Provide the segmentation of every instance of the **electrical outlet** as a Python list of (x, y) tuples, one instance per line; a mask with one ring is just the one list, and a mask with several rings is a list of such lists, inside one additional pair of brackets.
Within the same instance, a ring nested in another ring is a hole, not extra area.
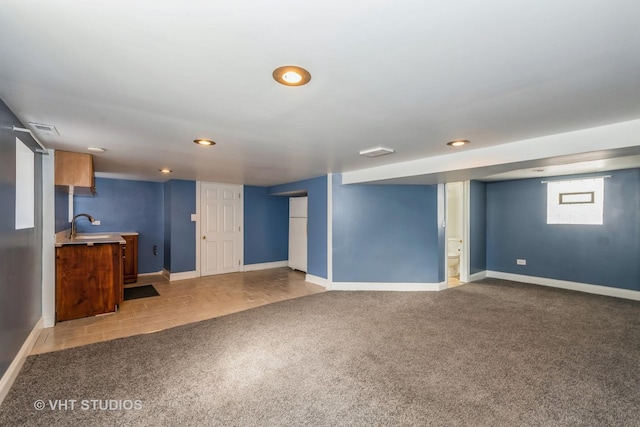
[(516, 260), (517, 264), (518, 265), (526, 265), (526, 259), (518, 259)]
[(95, 226), (101, 225), (101, 221), (100, 220), (96, 220), (91, 223), (94, 227)]

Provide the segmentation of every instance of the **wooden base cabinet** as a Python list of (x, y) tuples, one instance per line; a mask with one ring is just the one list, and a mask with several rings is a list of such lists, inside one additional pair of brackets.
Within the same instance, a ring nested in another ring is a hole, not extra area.
[(124, 250), (124, 283), (128, 284), (137, 282), (138, 270), (138, 234), (121, 234), (126, 243)]
[(56, 248), (56, 321), (62, 321), (92, 316), (116, 311), (123, 298), (123, 276), (122, 245), (118, 243), (106, 243), (90, 245), (79, 244), (65, 245)]

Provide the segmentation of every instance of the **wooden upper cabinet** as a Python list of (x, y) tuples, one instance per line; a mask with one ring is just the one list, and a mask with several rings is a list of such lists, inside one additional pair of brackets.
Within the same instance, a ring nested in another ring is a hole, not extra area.
[(55, 150), (55, 185), (81, 187), (94, 189), (95, 185), (93, 158), (91, 154), (62, 151)]

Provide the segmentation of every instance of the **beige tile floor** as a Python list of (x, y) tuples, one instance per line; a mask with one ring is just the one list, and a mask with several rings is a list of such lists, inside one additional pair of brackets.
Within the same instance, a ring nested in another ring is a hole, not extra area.
[(37, 354), (135, 335), (154, 332), (181, 325), (208, 319), (252, 308), (271, 303), (323, 292), (324, 288), (304, 281), (304, 273), (293, 271), (288, 268), (280, 268), (267, 270), (219, 275), (171, 282), (159, 275), (149, 276), (141, 276), (136, 284), (127, 287), (152, 283), (161, 296), (124, 301), (117, 313), (61, 322), (50, 328), (43, 329), (31, 353)]

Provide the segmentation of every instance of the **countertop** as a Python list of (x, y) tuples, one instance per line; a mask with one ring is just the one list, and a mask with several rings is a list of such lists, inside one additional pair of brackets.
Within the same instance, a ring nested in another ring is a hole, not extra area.
[(133, 232), (129, 233), (118, 233), (114, 232), (96, 233), (78, 233), (74, 239), (69, 239), (68, 232), (63, 233), (57, 233), (56, 236), (55, 247), (60, 247), (64, 245), (76, 244), (74, 245), (83, 244), (88, 245), (113, 243), (126, 244), (125, 240), (122, 237), (123, 234), (138, 234)]

